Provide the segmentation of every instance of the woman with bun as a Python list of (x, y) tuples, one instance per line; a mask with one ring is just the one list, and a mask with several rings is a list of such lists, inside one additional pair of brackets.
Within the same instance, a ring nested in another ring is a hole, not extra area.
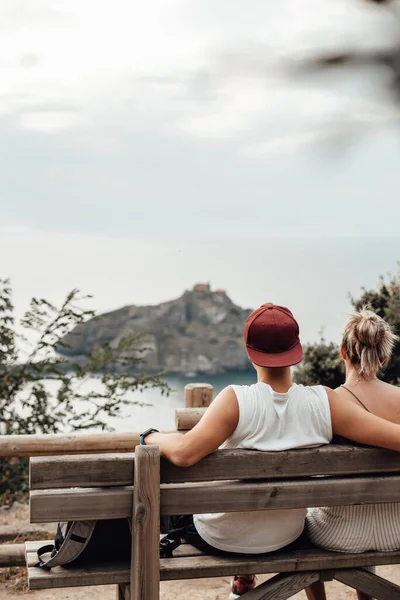
[[(343, 333), (340, 351), (346, 370), (345, 383), (336, 390), (338, 396), (349, 403), (364, 410), (365, 414), (375, 415), (392, 423), (400, 424), (400, 389), (378, 379), (377, 375), (389, 362), (396, 339), (388, 323), (373, 312), (364, 308), (358, 312), (351, 314)], [(308, 510), (306, 529), (309, 537), (315, 545), (338, 552), (395, 551), (400, 549), (400, 504), (385, 504), (316, 508)], [(307, 590), (308, 600), (325, 600), (324, 583), (318, 582)], [(358, 600), (370, 600), (371, 597), (358, 591)]]
[[(357, 403), (350, 401), (342, 394), (320, 385), (312, 386), (298, 385), (292, 382), (291, 367), (302, 360), (303, 352), (299, 337), (299, 326), (289, 309), (268, 302), (250, 314), (245, 323), (244, 336), (247, 353), (257, 373), (257, 383), (249, 386), (232, 385), (222, 390), (208, 408), (199, 423), (185, 435), (177, 433), (160, 433), (150, 428), (141, 435), (141, 444), (157, 444), (162, 456), (178, 466), (186, 467), (196, 463), (219, 447), (277, 451), (316, 446), (329, 443), (334, 433), (361, 443), (384, 447), (400, 451), (400, 425), (389, 422), (385, 412), (380, 419)], [(186, 515), (173, 525), (186, 531), (180, 536), (189, 540), (192, 544), (210, 553), (243, 553), (254, 554), (274, 551), (287, 545), (302, 534), (307, 509), (301, 509)], [(232, 582), (230, 599), (236, 599), (255, 586), (254, 574), (234, 576)], [(353, 346), (359, 349), (359, 344), (353, 336), (346, 352), (353, 361)], [(352, 368), (352, 375), (359, 372)]]

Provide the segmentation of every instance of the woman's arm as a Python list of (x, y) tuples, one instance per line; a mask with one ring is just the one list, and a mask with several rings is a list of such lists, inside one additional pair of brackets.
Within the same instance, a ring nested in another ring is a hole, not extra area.
[(345, 398), (329, 388), (325, 388), (327, 392), (329, 401), (332, 421), (333, 433), (354, 441), (364, 444), (400, 451), (400, 425), (395, 424), (374, 415)]
[(208, 408), (201, 419), (194, 428), (184, 435), (176, 433), (166, 434), (154, 432), (146, 436), (146, 444), (151, 444), (159, 446), (160, 454), (178, 466), (190, 466), (215, 450), (233, 433), (237, 426), (239, 418), (239, 408), (235, 392), (230, 386), (221, 391)]

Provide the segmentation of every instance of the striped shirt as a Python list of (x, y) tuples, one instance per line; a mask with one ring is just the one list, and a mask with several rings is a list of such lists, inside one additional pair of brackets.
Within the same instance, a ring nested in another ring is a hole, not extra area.
[(400, 549), (400, 503), (385, 503), (381, 504), (312, 508), (308, 510), (306, 522), (306, 530), (309, 537), (315, 545), (333, 551), (359, 553), (370, 551), (381, 551), (385, 552), (396, 551)]
[[(359, 505), (316, 508), (309, 509), (306, 520), (306, 530), (309, 537), (314, 544), (326, 549), (339, 552), (345, 552), (360, 553), (368, 551), (378, 551), (387, 552), (400, 550), (400, 503), (385, 503), (383, 504)], [(357, 395), (343, 384), (342, 387), (352, 395), (363, 407), (366, 411), (371, 412), (367, 406), (359, 399)]]

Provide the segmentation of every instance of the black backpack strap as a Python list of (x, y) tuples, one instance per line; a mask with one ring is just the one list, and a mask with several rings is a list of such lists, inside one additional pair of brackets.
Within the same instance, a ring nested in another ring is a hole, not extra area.
[(50, 570), (49, 568), (44, 566), (44, 561), (42, 561), (42, 556), (45, 554), (51, 553), (51, 557), (53, 557), (56, 551), (55, 546), (54, 544), (48, 544), (41, 547), (37, 550), (37, 553), (39, 561), (38, 563), (33, 566), (38, 567), (47, 568), (45, 569)]
[(56, 535), (55, 539), (54, 544), (48, 544), (39, 548), (37, 552), (38, 557), (39, 561), (34, 567), (41, 567), (49, 570), (51, 569), (43, 564), (47, 561), (42, 561), (42, 556), (49, 553), (51, 554), (50, 558), (53, 558), (61, 546), (64, 540), (64, 536), (62, 532), (61, 526), (58, 522)]
[(164, 537), (160, 541), (160, 558), (172, 558), (174, 550), (181, 545), (181, 538), (183, 535), (186, 527), (182, 527), (171, 531)]

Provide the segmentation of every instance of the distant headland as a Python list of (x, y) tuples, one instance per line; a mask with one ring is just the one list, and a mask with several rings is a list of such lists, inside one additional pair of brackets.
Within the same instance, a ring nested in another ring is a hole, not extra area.
[(143, 355), (146, 361), (146, 369), (150, 371), (164, 370), (171, 374), (179, 374), (193, 376), (199, 374), (216, 374), (232, 371), (249, 371), (250, 364), (246, 354), (243, 339), (243, 324), (252, 309), (244, 309), (234, 304), (223, 289), (212, 290), (209, 283), (196, 283), (191, 290), (187, 290), (179, 298), (156, 305), (142, 306), (131, 305), (102, 315), (78, 326), (63, 339), (63, 347), (58, 349), (66, 358), (83, 359), (85, 354), (102, 342), (115, 343), (123, 337), (130, 334), (144, 334), (146, 341), (143, 345), (147, 348)]

